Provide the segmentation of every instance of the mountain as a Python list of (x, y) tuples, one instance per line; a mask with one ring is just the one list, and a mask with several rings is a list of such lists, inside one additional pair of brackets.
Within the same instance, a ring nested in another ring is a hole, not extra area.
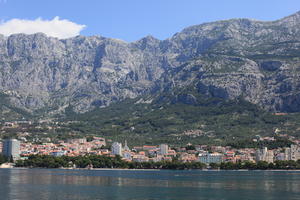
[(0, 93), (0, 121), (10, 121), (19, 120), (29, 119), (33, 118), (32, 114), (14, 106), (9, 102), (9, 96), (2, 93)]
[(149, 101), (155, 100), (163, 93), (173, 94), (176, 101), (191, 104), (197, 104), (198, 100), (195, 95), (187, 93), (179, 96), (173, 91), (191, 88), (198, 94), (210, 98), (218, 98), (226, 100), (233, 100), (241, 98), (266, 110), (274, 112), (300, 112), (300, 12), (279, 20), (267, 22), (245, 19), (234, 19), (202, 24), (187, 28), (168, 39), (162, 41), (149, 36), (134, 42), (128, 43), (120, 40), (96, 36), (86, 37), (82, 36), (61, 40), (49, 37), (41, 33), (31, 35), (17, 34), (8, 37), (0, 36), (0, 92), (6, 95), (13, 107), (23, 109), (27, 112), (49, 116), (64, 112), (66, 108), (72, 108), (75, 113), (82, 113), (128, 99), (137, 99), (142, 96), (150, 95)]

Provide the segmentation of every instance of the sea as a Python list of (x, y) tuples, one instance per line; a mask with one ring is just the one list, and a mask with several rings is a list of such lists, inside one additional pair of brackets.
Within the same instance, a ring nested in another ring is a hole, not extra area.
[(189, 170), (184, 171), (170, 170), (112, 170), (108, 169), (98, 170), (74, 170), (52, 169), (0, 169), (0, 200), (91, 200), (195, 200), (264, 200), (300, 200), (300, 171), (211, 171)]

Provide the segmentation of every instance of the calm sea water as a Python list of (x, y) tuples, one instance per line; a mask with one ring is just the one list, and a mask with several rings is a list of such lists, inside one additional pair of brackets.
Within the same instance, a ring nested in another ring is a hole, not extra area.
[(61, 170), (27, 169), (0, 169), (0, 200), (46, 200), (50, 199), (75, 200), (113, 199), (122, 200), (149, 199), (169, 200), (167, 199), (182, 200), (202, 199), (209, 200), (245, 200), (249, 199), (261, 200), (275, 200), (300, 199), (300, 172), (290, 171), (183, 171), (144, 171), (122, 170)]

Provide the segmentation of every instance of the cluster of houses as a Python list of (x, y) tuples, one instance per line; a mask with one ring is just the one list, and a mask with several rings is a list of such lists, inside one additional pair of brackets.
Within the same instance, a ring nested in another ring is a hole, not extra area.
[(15, 139), (4, 140), (2, 143), (2, 153), (7, 156), (16, 159), (25, 159), (30, 155), (72, 156), (87, 155), (104, 155), (113, 157), (118, 155), (119, 156), (126, 161), (145, 162), (171, 161), (175, 159), (184, 162), (200, 162), (205, 164), (226, 162), (253, 161), (251, 162), (265, 161), (270, 163), (279, 160), (300, 160), (300, 144), (295, 144), (288, 147), (269, 150), (266, 147), (261, 149), (247, 148), (239, 149), (235, 149), (231, 147), (200, 145), (193, 146), (189, 144), (187, 147), (181, 148), (170, 148), (167, 144), (135, 146), (135, 147), (129, 149), (126, 140), (124, 146), (118, 142), (113, 142), (110, 148), (106, 148), (106, 142), (105, 138), (99, 137), (94, 137), (88, 141), (86, 138), (71, 139), (54, 144), (54, 143), (33, 144), (33, 143), (21, 142)]
[(73, 139), (69, 139), (66, 141), (58, 141), (60, 142), (54, 144), (50, 142), (41, 144), (25, 143), (21, 143), (20, 148), (20, 154), (24, 157), (26, 157), (30, 155), (45, 155), (60, 156), (64, 155), (69, 156), (76, 156), (90, 154), (95, 154), (100, 155), (104, 152), (105, 154), (106, 150), (105, 149), (101, 149), (101, 147), (105, 146), (106, 142), (104, 138), (100, 137), (93, 137), (93, 141), (87, 141), (87, 139), (85, 138)]
[[(38, 142), (33, 138), (30, 143), (27, 139), (30, 133), (26, 132), (26, 128), (32, 126), (37, 127), (29, 121), (17, 121), (15, 122), (7, 122), (3, 124), (1, 130), (4, 131), (14, 128), (18, 128), (22, 131), (17, 136), (18, 140), (12, 139), (0, 141), (0, 152), (8, 157), (12, 157), (15, 159), (25, 159), (30, 155), (74, 156), (85, 155), (94, 155), (119, 156), (126, 161), (145, 162), (171, 161), (175, 159), (184, 162), (192, 162), (196, 161), (208, 164), (213, 163), (229, 162), (250, 161), (254, 162), (265, 161), (270, 163), (279, 160), (300, 160), (300, 140), (292, 136), (284, 134), (280, 134), (280, 130), (276, 129), (275, 133), (277, 136), (285, 138), (296, 143), (289, 147), (273, 149), (272, 150), (265, 148), (260, 149), (250, 148), (244, 148), (238, 149), (227, 146), (217, 146), (199, 145), (193, 146), (189, 144), (185, 147), (176, 147), (170, 148), (168, 144), (135, 146), (129, 149), (126, 140), (123, 146), (121, 143), (108, 140), (110, 148), (107, 148), (107, 143), (104, 137), (95, 137), (87, 139), (85, 138), (69, 139), (65, 141), (51, 141), (51, 138), (37, 138)], [(262, 137), (258, 135), (253, 138), (253, 142), (266, 141), (271, 142), (275, 141), (275, 137)], [(54, 127), (48, 126), (49, 130)]]

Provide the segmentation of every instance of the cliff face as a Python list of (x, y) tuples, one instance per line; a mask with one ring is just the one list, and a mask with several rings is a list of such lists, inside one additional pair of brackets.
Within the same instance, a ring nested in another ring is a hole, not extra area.
[(193, 87), (197, 88), (198, 92), (210, 96), (233, 99), (238, 97), (242, 97), (249, 101), (269, 110), (287, 112), (300, 112), (300, 12), (291, 16), (272, 22), (263, 22), (245, 19), (236, 19), (203, 24), (187, 28), (167, 40), (161, 41), (149, 36), (132, 43), (127, 43), (119, 40), (101, 37), (89, 37), (79, 36), (71, 39), (61, 40), (50, 38), (43, 34), (26, 35), (18, 34), (7, 37), (0, 36), (0, 91), (8, 95), (12, 104), (18, 107), (31, 111), (46, 109), (51, 112), (62, 112), (67, 106), (72, 105), (76, 112), (82, 112), (128, 98), (134, 98), (144, 94), (155, 94), (159, 91), (171, 91), (176, 88)]

